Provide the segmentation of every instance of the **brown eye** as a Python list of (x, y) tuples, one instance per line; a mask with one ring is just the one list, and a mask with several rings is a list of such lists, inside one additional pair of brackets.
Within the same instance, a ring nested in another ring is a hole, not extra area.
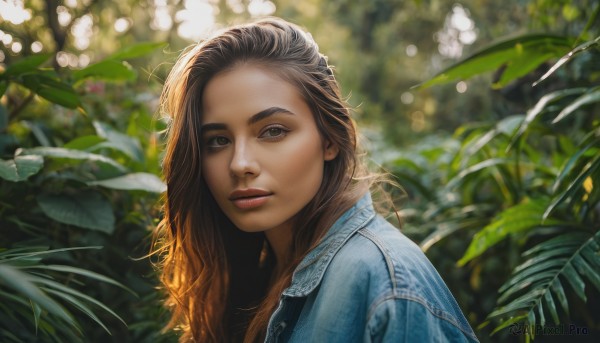
[(271, 128), (267, 130), (266, 135), (270, 137), (275, 137), (281, 135), (283, 132), (284, 131), (280, 128)]
[(285, 137), (289, 131), (286, 128), (277, 126), (272, 126), (263, 131), (260, 137), (269, 140), (278, 140)]
[(209, 138), (206, 142), (207, 147), (212, 148), (217, 148), (225, 146), (229, 144), (229, 139), (223, 136), (218, 136), (210, 138)]
[(216, 137), (216, 138), (215, 142), (216, 140), (217, 145), (226, 145), (228, 143), (228, 139), (224, 137)]

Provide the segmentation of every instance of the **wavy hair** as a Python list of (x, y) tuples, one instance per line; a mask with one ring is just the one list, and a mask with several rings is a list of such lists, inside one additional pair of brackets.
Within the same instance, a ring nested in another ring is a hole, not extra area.
[[(211, 342), (234, 341), (255, 342), (264, 338), (269, 320), (285, 287), (289, 286), (294, 269), (306, 254), (315, 246), (338, 217), (355, 203), (369, 188), (369, 178), (357, 152), (357, 133), (347, 105), (342, 97), (333, 73), (311, 36), (295, 25), (275, 17), (253, 23), (232, 27), (192, 47), (182, 54), (166, 80), (161, 98), (161, 109), (170, 119), (163, 165), (163, 172), (167, 187), (163, 219), (157, 227), (153, 249), (160, 257), (161, 282), (168, 293), (166, 303), (173, 315), (167, 327), (181, 329), (180, 342)], [(219, 208), (207, 187), (201, 171), (202, 141), (199, 136), (202, 117), (202, 95), (207, 82), (217, 74), (244, 64), (265, 66), (296, 87), (310, 108), (321, 136), (339, 148), (337, 157), (325, 163), (322, 182), (315, 196), (294, 218), (292, 243), (284, 268), (277, 274), (274, 270), (273, 255), (263, 233), (245, 233), (235, 227)]]

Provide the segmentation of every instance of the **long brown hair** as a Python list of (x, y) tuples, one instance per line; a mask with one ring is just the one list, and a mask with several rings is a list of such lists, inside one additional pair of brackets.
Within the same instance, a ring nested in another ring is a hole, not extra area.
[[(167, 305), (171, 308), (172, 317), (168, 327), (182, 329), (180, 341), (212, 342), (244, 339), (245, 343), (264, 339), (268, 322), (282, 292), (290, 283), (293, 270), (310, 249), (314, 247), (338, 217), (368, 191), (369, 183), (357, 152), (357, 138), (356, 129), (332, 71), (312, 38), (299, 27), (277, 18), (269, 18), (254, 23), (233, 27), (191, 48), (180, 57), (167, 79), (161, 96), (162, 110), (170, 119), (163, 171), (167, 187), (164, 216), (156, 231), (154, 251), (161, 256), (161, 280), (167, 292)], [(270, 251), (263, 234), (244, 233), (233, 225), (219, 208), (208, 189), (201, 172), (201, 150), (200, 127), (202, 120), (202, 93), (207, 82), (219, 73), (245, 63), (266, 66), (296, 87), (311, 109), (321, 137), (340, 148), (337, 157), (325, 163), (322, 183), (316, 195), (295, 217), (292, 242), (284, 269), (276, 275), (270, 275), (273, 263), (260, 263)], [(241, 309), (254, 309), (246, 312), (246, 317), (239, 315)], [(268, 288), (269, 276), (275, 280)]]

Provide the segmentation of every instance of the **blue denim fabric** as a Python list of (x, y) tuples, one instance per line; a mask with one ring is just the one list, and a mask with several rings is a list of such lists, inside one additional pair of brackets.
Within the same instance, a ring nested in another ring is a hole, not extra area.
[(291, 285), (283, 291), (278, 307), (270, 318), (265, 342), (344, 342), (478, 342), (476, 337), (449, 290), (435, 269), (422, 252), (420, 248), (374, 211), (370, 195), (367, 194), (337, 220), (317, 247), (309, 252), (294, 272)]

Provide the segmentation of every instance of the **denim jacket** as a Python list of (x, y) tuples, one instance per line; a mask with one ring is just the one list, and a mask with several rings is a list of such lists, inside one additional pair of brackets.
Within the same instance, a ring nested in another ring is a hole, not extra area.
[(290, 286), (283, 291), (278, 307), (270, 317), (265, 342), (344, 342), (478, 342), (476, 337), (449, 290), (435, 269), (416, 244), (411, 241), (373, 210), (370, 194), (366, 194), (337, 220), (316, 248), (310, 251), (294, 271)]

